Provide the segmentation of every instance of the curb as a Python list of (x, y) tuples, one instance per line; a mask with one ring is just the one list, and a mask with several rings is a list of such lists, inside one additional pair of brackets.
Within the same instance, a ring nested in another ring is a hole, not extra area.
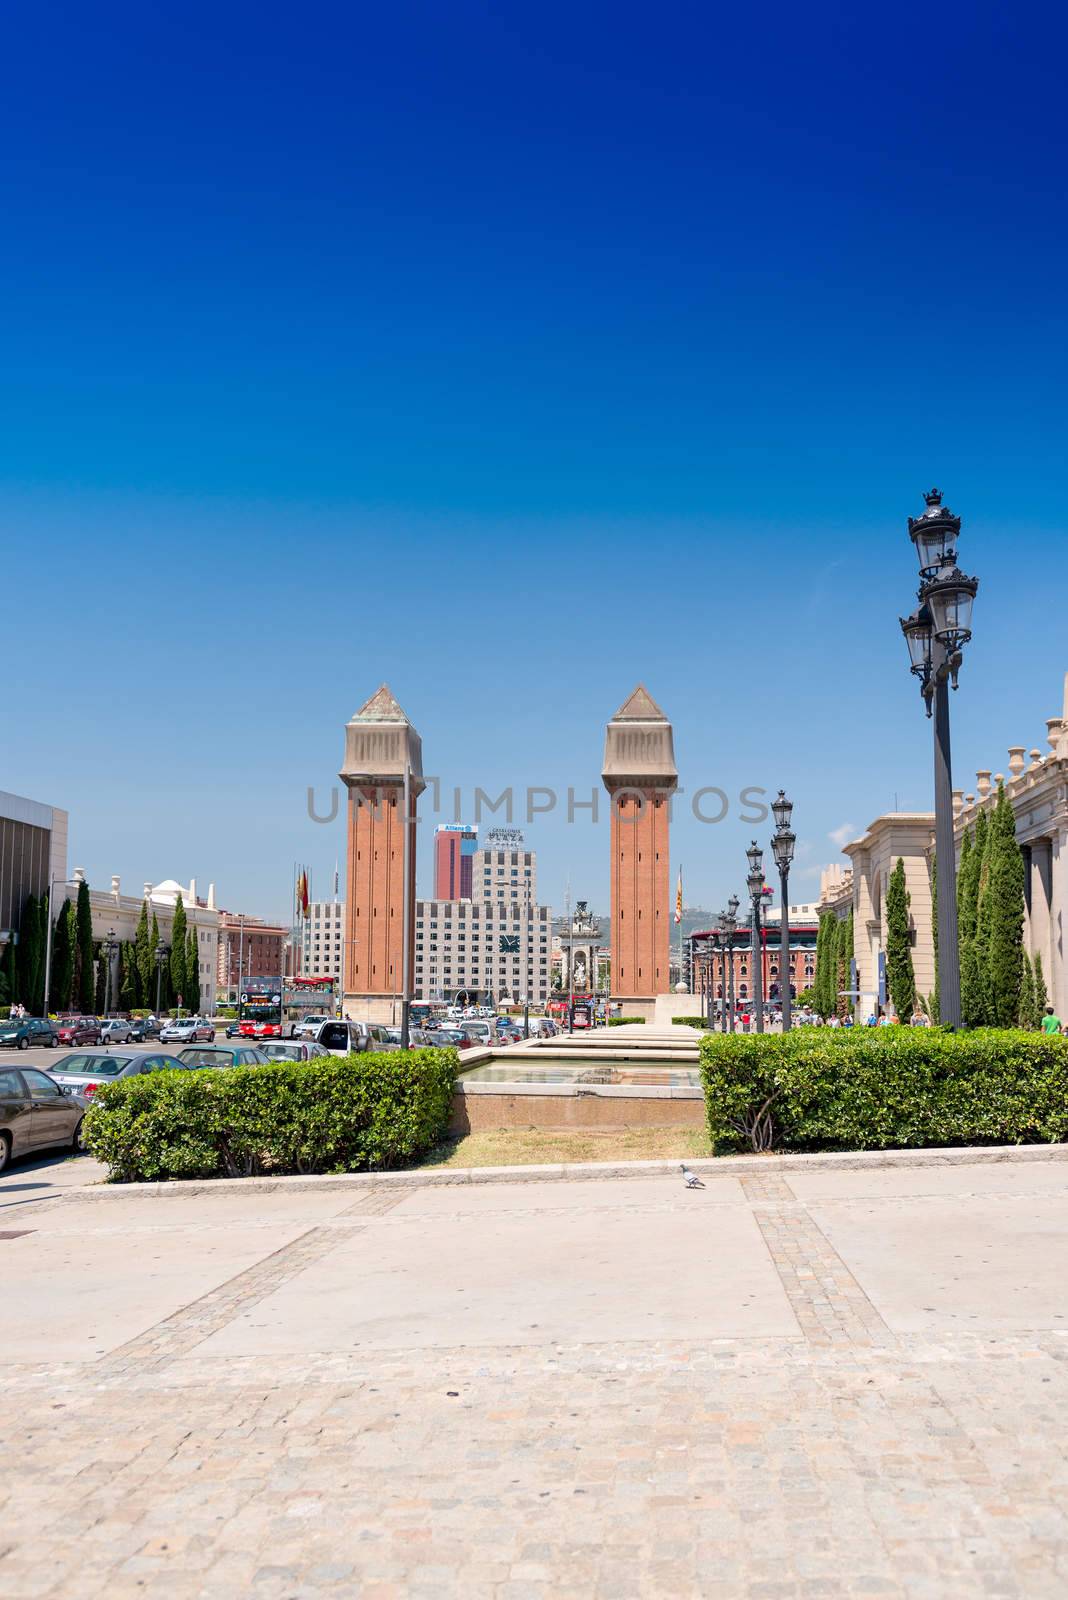
[[(460, 1169), (418, 1169), (401, 1171), (203, 1180), (175, 1180), (147, 1183), (85, 1185), (62, 1190), (64, 1200), (185, 1197), (238, 1192), (246, 1194), (321, 1192), (360, 1192), (366, 1189), (431, 1187), (470, 1184), (508, 1184), (676, 1176), (682, 1164), (678, 1159), (605, 1163), (580, 1163)], [(704, 1176), (771, 1176), (790, 1172), (914, 1168), (1068, 1161), (1068, 1144), (986, 1146), (759, 1156), (745, 1154), (712, 1158), (691, 1158), (685, 1165)]]

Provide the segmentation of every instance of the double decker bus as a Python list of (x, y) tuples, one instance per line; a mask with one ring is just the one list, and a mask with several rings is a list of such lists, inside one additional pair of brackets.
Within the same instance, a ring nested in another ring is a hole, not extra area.
[(337, 999), (335, 981), (332, 977), (287, 978), (283, 985), (278, 975), (271, 977), (249, 977), (241, 984), (238, 1034), (252, 1038), (291, 1037), (294, 1024), (307, 1014), (314, 1013), (333, 1018)]

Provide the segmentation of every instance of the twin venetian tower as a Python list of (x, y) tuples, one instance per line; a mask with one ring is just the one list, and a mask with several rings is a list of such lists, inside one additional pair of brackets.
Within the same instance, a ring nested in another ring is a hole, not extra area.
[[(405, 947), (405, 888), (407, 884), (409, 929), (414, 925), (416, 838), (415, 818), (418, 797), (424, 787), (420, 736), (385, 684), (359, 710), (346, 726), (345, 756), (340, 775), (347, 788), (346, 924), (343, 975), (345, 1013), (354, 1016), (387, 1021), (395, 998), (402, 993), (405, 953), (408, 961), (408, 989), (411, 994), (415, 951)], [(670, 721), (641, 684), (606, 725), (602, 779), (610, 797), (612, 999), (636, 1014), (652, 1014), (656, 997), (669, 991), (670, 909), (670, 798), (678, 783)]]

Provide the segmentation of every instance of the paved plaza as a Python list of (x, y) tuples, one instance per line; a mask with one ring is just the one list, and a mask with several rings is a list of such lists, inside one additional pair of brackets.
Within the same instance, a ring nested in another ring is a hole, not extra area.
[(1068, 1161), (1024, 1159), (983, 1164), (827, 1167), (770, 1160), (725, 1165), (688, 1192), (679, 1176), (242, 1190), (86, 1197), (73, 1187), (97, 1171), (89, 1160), (17, 1164), (0, 1183), (5, 1460), (0, 1578), (4, 1597), (248, 1596), (475, 1597), (628, 1597), (1063, 1596), (1068, 1589), (1068, 1292)]

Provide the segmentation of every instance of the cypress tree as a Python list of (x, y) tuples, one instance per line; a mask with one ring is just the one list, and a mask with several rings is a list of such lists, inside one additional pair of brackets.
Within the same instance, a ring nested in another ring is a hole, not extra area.
[(990, 1020), (993, 1025), (1004, 1028), (1015, 1027), (1019, 1021), (1023, 970), (1024, 877), (1023, 857), (1016, 836), (1014, 811), (1001, 784), (990, 838), (990, 871), (988, 888), (987, 949)]
[(989, 1025), (990, 1019), (988, 959), (990, 906), (989, 892), (992, 816), (983, 810), (977, 818), (975, 842), (971, 864), (971, 872), (974, 884), (969, 898), (974, 907), (974, 932), (971, 940), (972, 956), (969, 962), (969, 1001), (968, 1026), (977, 1027)]
[(81, 1011), (88, 1013), (96, 1011), (96, 976), (94, 968), (95, 955), (92, 928), (92, 914), (87, 881), (83, 879), (79, 884), (76, 908), (76, 922), (78, 961), (78, 1005)]
[(176, 1001), (181, 995), (183, 1008), (188, 1007), (186, 966), (187, 950), (187, 921), (183, 900), (179, 893), (176, 902), (171, 934), (170, 973), (171, 988)]
[(1034, 1024), (1036, 1028), (1040, 1027), (1048, 1002), (1048, 994), (1043, 971), (1041, 955), (1036, 953), (1033, 958), (1034, 1002)]
[(73, 951), (71, 941), (71, 902), (66, 898), (54, 924), (49, 1004), (52, 1010), (59, 1012), (69, 1009), (73, 974)]
[(0, 1003), (9, 1006), (17, 1001), (17, 970), (16, 947), (13, 939), (9, 938), (4, 947), (3, 954), (0, 958)]
[(887, 928), (886, 951), (887, 984), (892, 1002), (900, 1020), (908, 1021), (914, 1013), (916, 1002), (916, 986), (909, 939), (909, 912), (910, 897), (906, 888), (903, 858), (899, 858), (888, 882), (886, 897), (886, 924)]
[(847, 993), (851, 986), (851, 977), (850, 966), (853, 955), (854, 925), (852, 907), (847, 918), (838, 923), (837, 982), (837, 1013), (844, 1019), (853, 1008), (854, 1001)]
[(1030, 1030), (1035, 1028), (1035, 988), (1033, 967), (1025, 950), (1022, 956), (1022, 979), (1019, 1008), (1018, 1026)]
[(187, 942), (185, 968), (185, 974), (188, 991), (187, 1002), (191, 1011), (199, 1013), (200, 1005), (199, 959), (197, 935), (195, 928), (190, 928)]
[(939, 967), (938, 896), (937, 858), (931, 858), (932, 936), (934, 959), (934, 990), (927, 998), (926, 1010), (931, 1022), (938, 1023), (940, 1012), (939, 994), (940, 990)]
[(830, 1013), (830, 984), (828, 984), (828, 968), (831, 962), (831, 938), (836, 921), (829, 912), (823, 912), (820, 922), (819, 933), (815, 934), (815, 981), (813, 985), (815, 992), (815, 1008), (826, 1022)]
[(154, 947), (150, 942), (147, 900), (143, 900), (134, 938), (134, 944), (138, 997), (138, 1005), (147, 1006), (153, 1004), (155, 989)]
[(134, 943), (130, 941), (123, 941), (120, 951), (119, 997), (119, 1008), (128, 1012), (138, 1006), (137, 993), (137, 977), (136, 952)]
[(42, 1015), (44, 1003), (44, 930), (47, 913), (44, 899), (29, 895), (24, 905), (19, 935), (17, 969), (18, 997), (32, 1015)]

